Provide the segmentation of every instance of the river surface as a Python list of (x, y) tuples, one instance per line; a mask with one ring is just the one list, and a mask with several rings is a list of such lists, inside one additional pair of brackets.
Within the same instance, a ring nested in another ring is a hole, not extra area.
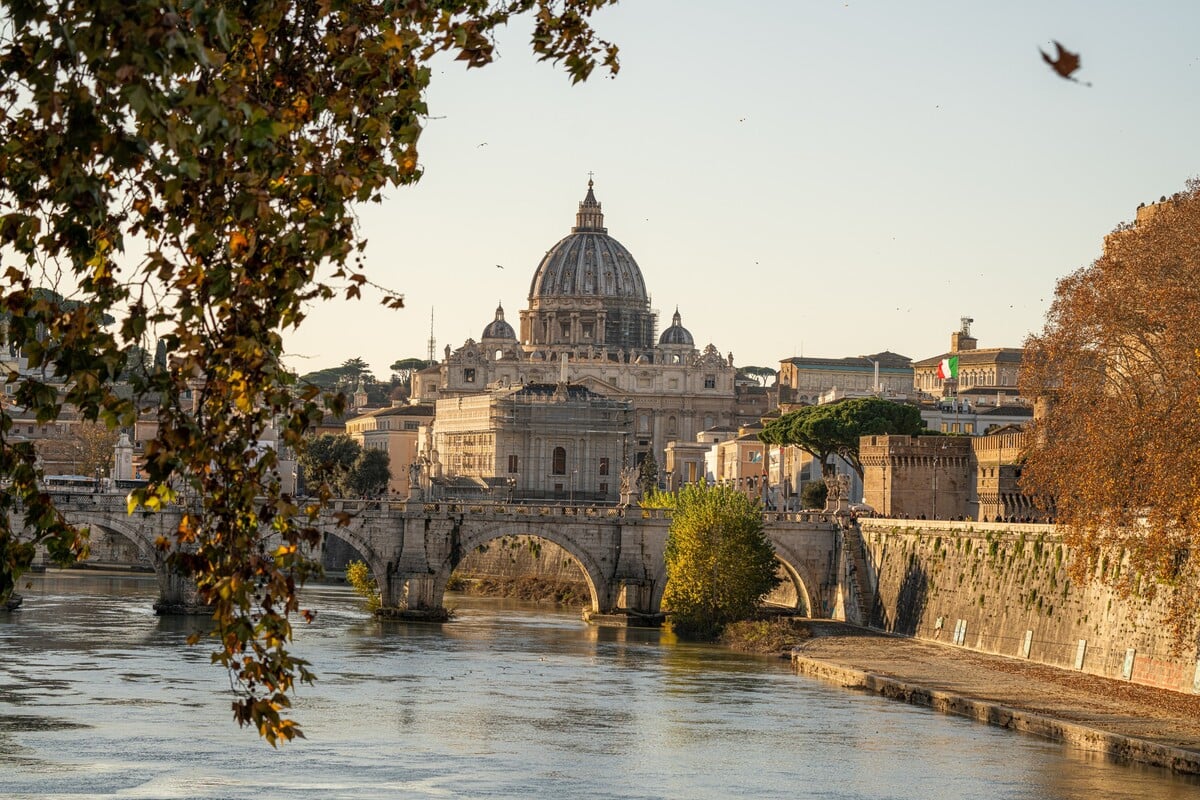
[(374, 621), (342, 587), (311, 587), (304, 596), (318, 618), (297, 633), (296, 651), (311, 661), (320, 681), (297, 692), (294, 711), (309, 738), (274, 750), (231, 720), (228, 677), (209, 663), (209, 650), (183, 642), (197, 621), (154, 616), (152, 578), (52, 572), (32, 579), (22, 610), (0, 616), (0, 798), (684, 798), (910, 798), (914, 800), (1151, 798), (1170, 800), (1200, 797), (1200, 783), (1153, 768), (1115, 764), (1046, 741), (831, 686), (792, 674), (786, 662), (676, 642), (664, 633), (586, 626), (575, 612), (506, 601), (457, 597), (458, 618), (445, 626)]

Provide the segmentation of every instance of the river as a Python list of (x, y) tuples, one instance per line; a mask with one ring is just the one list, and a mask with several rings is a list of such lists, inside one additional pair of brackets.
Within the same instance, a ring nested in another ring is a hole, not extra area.
[(297, 691), (294, 711), (309, 738), (274, 750), (230, 719), (228, 678), (209, 662), (208, 649), (183, 642), (197, 621), (153, 615), (153, 579), (71, 572), (32, 577), (22, 610), (0, 616), (0, 798), (686, 798), (912, 798), (916, 800), (1153, 798), (1168, 800), (1200, 797), (1200, 783), (1153, 768), (1116, 764), (1050, 742), (842, 689), (792, 674), (786, 662), (677, 642), (661, 632), (588, 627), (573, 612), (502, 600), (450, 597), (458, 617), (441, 626), (377, 621), (359, 609), (354, 597), (342, 587), (316, 586), (305, 593), (318, 618), (297, 633), (296, 651), (311, 661), (320, 680)]

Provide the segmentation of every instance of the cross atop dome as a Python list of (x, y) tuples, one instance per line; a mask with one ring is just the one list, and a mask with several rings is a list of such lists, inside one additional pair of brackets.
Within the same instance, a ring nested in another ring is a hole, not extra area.
[(576, 226), (572, 229), (572, 233), (589, 232), (607, 233), (600, 204), (596, 199), (593, 190), (592, 172), (589, 172), (588, 190), (584, 200), (579, 205), (576, 220)]

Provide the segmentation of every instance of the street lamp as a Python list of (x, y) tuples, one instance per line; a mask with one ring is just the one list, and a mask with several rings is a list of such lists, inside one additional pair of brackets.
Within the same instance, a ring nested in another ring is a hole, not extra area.
[(934, 466), (932, 488), (932, 509), (930, 519), (937, 519), (937, 485), (938, 471), (942, 453), (948, 448), (948, 443), (943, 442), (935, 451), (934, 460)]

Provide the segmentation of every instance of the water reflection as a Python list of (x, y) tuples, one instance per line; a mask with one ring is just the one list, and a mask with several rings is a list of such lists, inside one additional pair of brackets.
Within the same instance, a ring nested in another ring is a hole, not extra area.
[(587, 627), (574, 611), (555, 612), (525, 604), (458, 598), (459, 618), (442, 625), (373, 620), (339, 587), (310, 588), (305, 599), (319, 610), (316, 623), (297, 629), (297, 653), (313, 662), (321, 680), (298, 691), (295, 709), (310, 739), (276, 752), (230, 723), (228, 679), (209, 663), (208, 648), (182, 644), (203, 620), (153, 617), (154, 583), (144, 578), (48, 575), (36, 581), (22, 610), (0, 621), (0, 797), (362, 798), (419, 797), (842, 798), (1166, 798), (1194, 798), (1200, 785), (1150, 768), (1119, 766), (1046, 742), (792, 676), (786, 663), (677, 642), (657, 631)]

